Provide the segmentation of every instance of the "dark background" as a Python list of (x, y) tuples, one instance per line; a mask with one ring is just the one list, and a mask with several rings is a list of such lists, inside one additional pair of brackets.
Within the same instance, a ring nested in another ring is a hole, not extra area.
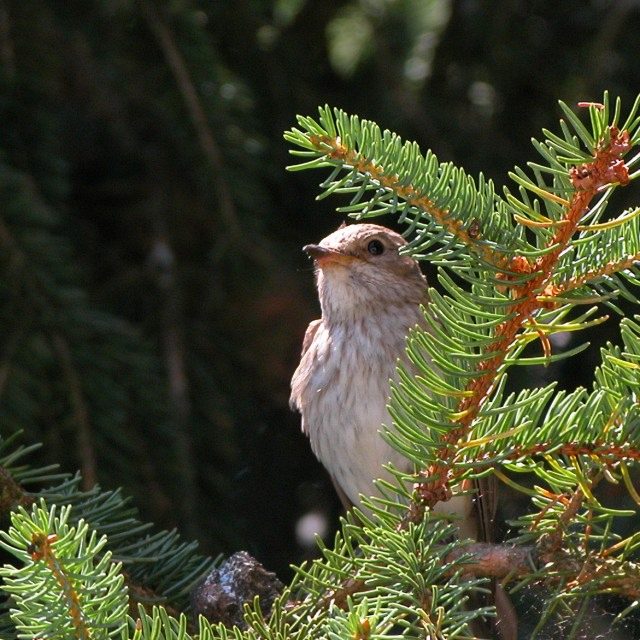
[[(295, 124), (295, 114), (312, 115), (325, 102), (373, 120), (474, 173), (481, 171), (503, 185), (509, 168), (535, 158), (530, 141), (544, 126), (557, 131), (558, 101), (600, 100), (606, 88), (629, 108), (640, 88), (640, 3), (634, 1), (400, 0), (299, 0), (259, 1), (0, 0), (0, 431), (5, 436), (22, 429), (24, 442), (44, 442), (33, 462), (59, 462), (65, 471), (82, 470), (87, 485), (124, 486), (145, 518), (199, 540), (204, 551), (213, 555), (245, 548), (286, 579), (289, 565), (314, 551), (295, 534), (303, 516), (315, 516), (331, 538), (339, 509), (330, 485), (299, 431), (299, 418), (288, 410), (288, 388), (307, 323), (318, 315), (311, 267), (299, 249), (303, 244), (317, 241), (341, 223), (333, 201), (314, 201), (321, 173), (286, 173), (289, 156), (281, 133)], [(545, 371), (518, 372), (514, 385), (536, 384), (558, 375), (566, 388), (589, 383), (599, 355), (595, 347), (578, 359)], [(618, 336), (614, 321), (593, 335), (595, 345)]]

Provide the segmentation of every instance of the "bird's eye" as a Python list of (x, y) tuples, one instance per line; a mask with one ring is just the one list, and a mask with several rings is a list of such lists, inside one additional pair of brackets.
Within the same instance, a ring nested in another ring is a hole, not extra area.
[(384, 252), (384, 246), (381, 241), (377, 240), (372, 240), (367, 244), (367, 249), (370, 254), (375, 256), (380, 255)]

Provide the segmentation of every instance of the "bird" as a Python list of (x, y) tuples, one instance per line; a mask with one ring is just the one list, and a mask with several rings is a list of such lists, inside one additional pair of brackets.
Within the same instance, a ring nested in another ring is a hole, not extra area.
[[(361, 497), (378, 494), (374, 479), (394, 480), (384, 465), (391, 463), (395, 468), (406, 471), (411, 469), (411, 463), (381, 436), (381, 427), (392, 423), (388, 408), (391, 382), (398, 379), (398, 362), (402, 362), (409, 371), (411, 366), (405, 352), (407, 334), (415, 326), (429, 329), (421, 306), (429, 303), (427, 281), (416, 260), (402, 251), (407, 242), (399, 233), (380, 225), (368, 223), (343, 224), (317, 244), (304, 245), (303, 249), (313, 260), (322, 318), (310, 322), (304, 336), (300, 362), (291, 379), (290, 407), (301, 414), (301, 429), (308, 437), (313, 452), (327, 470), (345, 509), (355, 506), (362, 508)], [(484, 482), (484, 501), (466, 494), (436, 505), (435, 511), (452, 516), (461, 538), (489, 541), (495, 510), (495, 488)], [(503, 638), (516, 638), (506, 633)]]
[[(406, 458), (380, 436), (381, 425), (391, 425), (391, 418), (387, 407), (390, 391), (390, 381), (397, 379), (398, 358), (407, 362), (405, 354), (406, 336), (411, 328), (426, 323), (420, 306), (428, 302), (427, 282), (415, 259), (399, 252), (406, 242), (400, 234), (379, 225), (361, 223), (342, 226), (319, 243), (306, 245), (303, 250), (313, 258), (322, 317), (311, 322), (304, 337), (300, 363), (292, 377), (290, 405), (301, 414), (302, 430), (309, 438), (313, 452), (328, 471), (344, 507), (361, 506), (360, 495), (375, 495), (374, 479), (379, 478), (392, 479), (383, 465), (390, 462), (397, 468), (408, 471), (410, 466)], [(457, 509), (463, 520), (471, 514), (471, 499), (463, 499)]]

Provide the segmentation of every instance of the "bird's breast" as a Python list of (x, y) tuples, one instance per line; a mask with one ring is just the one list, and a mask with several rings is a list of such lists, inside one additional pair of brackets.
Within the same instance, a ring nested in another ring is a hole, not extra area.
[(391, 461), (397, 466), (406, 464), (402, 456), (387, 444), (380, 435), (382, 425), (390, 425), (391, 421), (387, 406), (390, 390), (389, 380), (396, 378), (397, 359), (404, 353), (405, 335), (409, 327), (418, 320), (414, 315), (400, 322), (398, 317), (382, 322), (373, 319), (360, 323), (338, 324), (322, 324), (314, 338), (314, 343), (305, 356), (310, 358), (309, 375), (301, 403), (304, 420), (313, 451), (352, 501), (357, 504), (359, 492), (369, 495), (374, 492), (373, 479), (385, 476), (382, 465)]

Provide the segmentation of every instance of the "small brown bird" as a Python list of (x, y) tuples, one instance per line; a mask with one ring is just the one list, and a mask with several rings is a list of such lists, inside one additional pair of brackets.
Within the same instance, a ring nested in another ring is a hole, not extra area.
[[(374, 495), (373, 479), (389, 477), (382, 465), (389, 462), (402, 469), (408, 469), (409, 462), (380, 437), (382, 424), (391, 425), (391, 419), (387, 408), (391, 380), (397, 378), (396, 366), (399, 358), (404, 359), (406, 336), (410, 328), (426, 322), (419, 306), (428, 301), (426, 279), (414, 259), (398, 252), (407, 243), (400, 235), (382, 226), (371, 224), (355, 224), (341, 227), (316, 245), (306, 245), (303, 250), (314, 258), (322, 318), (311, 322), (304, 338), (301, 361), (293, 376), (290, 404), (302, 414), (302, 429), (310, 439), (312, 450), (329, 472), (345, 507), (360, 504), (360, 494)], [(463, 534), (476, 538), (471, 499), (461, 498), (454, 504), (446, 504), (446, 511), (461, 516)]]
[[(380, 436), (381, 425), (391, 425), (391, 418), (387, 408), (391, 380), (396, 380), (398, 358), (407, 362), (405, 351), (406, 336), (412, 326), (426, 324), (420, 305), (428, 302), (427, 283), (415, 259), (398, 252), (407, 243), (400, 235), (382, 226), (371, 224), (344, 225), (317, 244), (307, 245), (302, 249), (314, 259), (322, 317), (310, 323), (304, 338), (301, 360), (292, 378), (290, 404), (302, 414), (302, 431), (309, 437), (313, 452), (329, 472), (345, 508), (360, 504), (360, 494), (373, 495), (377, 492), (372, 480), (390, 477), (383, 465), (390, 462), (398, 469), (409, 469), (409, 462)], [(479, 500), (475, 510), (470, 496), (460, 496), (436, 506), (436, 510), (456, 516), (461, 537), (490, 540), (487, 528), (494, 515), (493, 507)], [(477, 511), (483, 514), (479, 523)]]

